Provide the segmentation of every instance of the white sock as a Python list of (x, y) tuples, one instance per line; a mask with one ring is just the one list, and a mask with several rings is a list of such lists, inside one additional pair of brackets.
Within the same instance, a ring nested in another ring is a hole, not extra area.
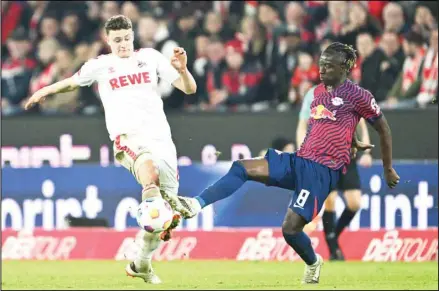
[(159, 246), (161, 242), (160, 234), (156, 234), (145, 232), (147, 231), (142, 230), (143, 234), (143, 239), (141, 242), (141, 247), (138, 254), (136, 259), (134, 261), (135, 266), (137, 271), (143, 273), (149, 271), (151, 268), (151, 262), (153, 253)]

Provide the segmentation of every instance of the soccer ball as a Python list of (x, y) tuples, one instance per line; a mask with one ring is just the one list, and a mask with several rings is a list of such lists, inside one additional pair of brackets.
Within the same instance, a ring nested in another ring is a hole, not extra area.
[(174, 213), (169, 203), (161, 197), (153, 197), (145, 200), (140, 203), (138, 207), (136, 220), (139, 226), (146, 231), (150, 233), (160, 233), (169, 228), (172, 222)]

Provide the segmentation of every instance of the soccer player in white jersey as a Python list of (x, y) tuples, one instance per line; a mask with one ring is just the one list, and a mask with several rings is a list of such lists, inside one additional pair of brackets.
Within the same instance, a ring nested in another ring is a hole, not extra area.
[[(186, 94), (192, 94), (196, 92), (197, 86), (193, 77), (187, 68), (187, 56), (185, 50), (179, 47), (174, 49), (174, 55), (170, 61), (159, 52), (151, 48), (145, 48), (135, 51), (133, 44), (134, 36), (131, 20), (122, 15), (116, 15), (107, 20), (105, 27), (108, 44), (111, 48), (111, 53), (89, 60), (73, 76), (43, 88), (31, 96), (24, 107), (28, 109), (35, 104), (43, 101), (49, 96), (53, 94), (75, 90), (80, 86), (89, 86), (96, 82), (105, 111), (105, 119), (110, 138), (114, 143), (114, 151), (115, 157), (124, 167), (130, 171), (142, 186), (142, 200), (150, 197), (162, 195), (171, 205), (175, 211), (180, 213), (184, 218), (189, 215), (177, 197), (179, 183), (178, 178), (176, 149), (171, 136), (171, 131), (164, 112), (162, 99), (157, 90), (157, 84), (158, 78), (165, 80)], [(148, 283), (161, 283), (160, 279), (154, 274), (151, 264), (152, 252), (159, 246), (161, 239), (166, 240), (170, 238), (170, 231), (178, 225), (180, 216), (176, 215), (169, 230), (160, 235), (144, 232), (141, 251), (136, 260), (125, 267), (128, 275), (142, 278)]]

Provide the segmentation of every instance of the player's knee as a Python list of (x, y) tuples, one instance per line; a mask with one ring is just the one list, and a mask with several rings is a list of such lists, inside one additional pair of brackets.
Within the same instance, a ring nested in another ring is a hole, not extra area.
[(291, 221), (284, 221), (282, 225), (282, 234), (285, 235), (294, 235), (302, 231), (304, 227), (300, 228), (293, 222)]
[(345, 192), (346, 205), (351, 211), (355, 212), (361, 209), (361, 191), (359, 190), (349, 190)]
[(264, 158), (254, 158), (256, 159), (239, 160), (235, 162), (240, 165), (246, 174), (246, 179), (263, 183), (267, 183), (268, 182), (269, 172), (269, 168), (267, 160)]
[(147, 160), (140, 165), (137, 171), (138, 180), (144, 188), (149, 185), (153, 184), (157, 186), (159, 186), (159, 170), (152, 160)]
[(285, 236), (285, 234), (290, 235), (294, 235), (302, 231), (304, 227), (306, 224), (306, 222), (302, 217), (295, 213), (290, 209), (289, 208), (286, 216), (282, 225), (282, 232)]

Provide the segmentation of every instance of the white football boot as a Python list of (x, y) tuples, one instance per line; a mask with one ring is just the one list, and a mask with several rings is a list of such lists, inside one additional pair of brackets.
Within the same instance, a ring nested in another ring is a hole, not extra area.
[(316, 254), (317, 260), (313, 265), (305, 265), (305, 269), (304, 276), (302, 282), (302, 283), (307, 284), (315, 284), (319, 283), (319, 279), (322, 265), (323, 265), (323, 258), (318, 254)]
[(202, 208), (198, 200), (194, 198), (179, 196), (178, 197), (180, 203), (185, 209), (189, 214), (186, 218), (191, 218), (198, 214), (200, 211), (201, 213)]
[(179, 197), (180, 196), (174, 195), (170, 195), (165, 192), (166, 191), (161, 191), (162, 198), (168, 202), (174, 211), (179, 212), (183, 218), (187, 219), (192, 217), (196, 215), (191, 212), (190, 208), (186, 207), (180, 202)]
[(161, 284), (162, 282), (159, 277), (155, 274), (151, 265), (151, 261), (147, 261), (146, 263), (145, 261), (145, 267), (143, 267), (139, 270), (136, 269), (134, 262), (129, 263), (126, 267), (125, 269), (127, 276), (134, 278), (136, 277), (141, 278), (147, 283), (152, 284)]

